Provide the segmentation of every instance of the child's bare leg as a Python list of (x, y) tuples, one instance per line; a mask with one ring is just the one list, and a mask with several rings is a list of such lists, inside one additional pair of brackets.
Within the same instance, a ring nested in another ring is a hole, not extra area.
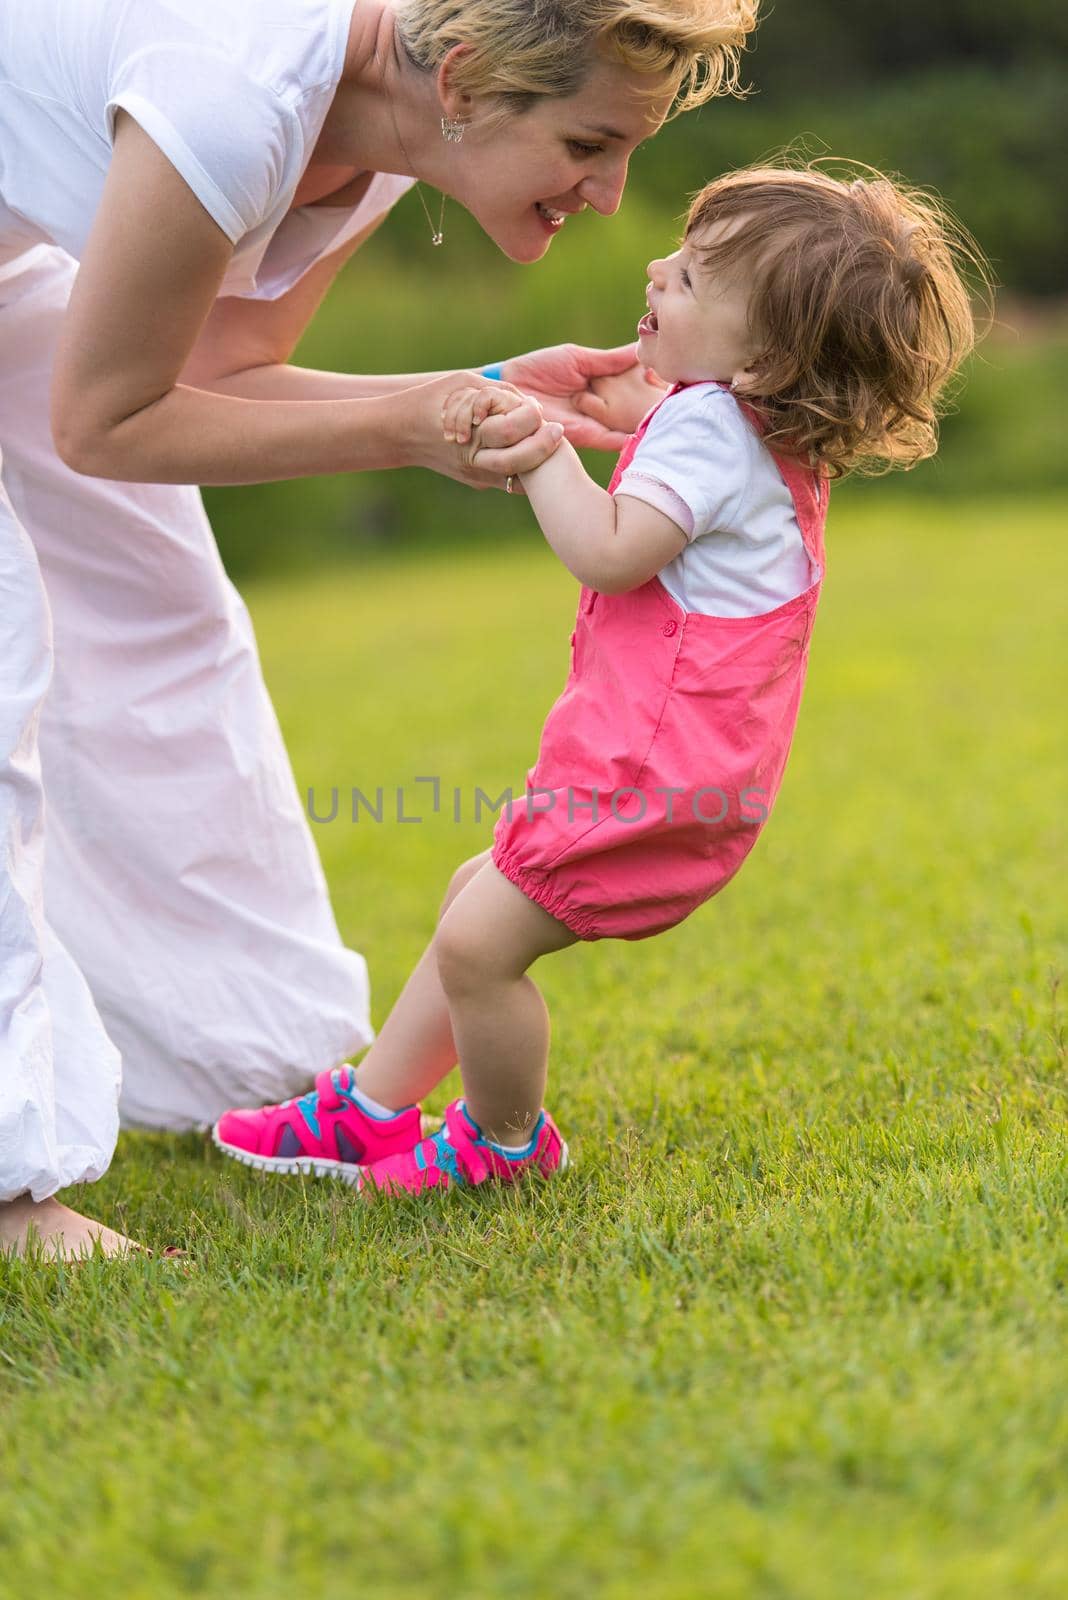
[(40, 1241), (44, 1255), (56, 1259), (72, 1260), (91, 1255), (94, 1241), (98, 1239), (105, 1256), (117, 1256), (127, 1254), (140, 1248), (126, 1237), (74, 1211), (54, 1198), (35, 1203), (28, 1193), (0, 1205), (0, 1254), (23, 1255), (32, 1238)]
[[(432, 940), (411, 974), (373, 1045), (354, 1070), (358, 1089), (389, 1109), (397, 1110), (423, 1098), (456, 1065), (457, 1055), (446, 998), (441, 984)], [(439, 922), (463, 888), (491, 857), (488, 849), (460, 865), (453, 877), (439, 913)]]
[(489, 1138), (509, 1146), (522, 1143), (542, 1107), (546, 1082), (550, 1027), (544, 1001), (525, 970), (542, 955), (575, 944), (577, 935), (530, 900), (489, 862), (468, 883), (442, 918), (434, 943), (442, 985), (448, 1001), (468, 1111)]

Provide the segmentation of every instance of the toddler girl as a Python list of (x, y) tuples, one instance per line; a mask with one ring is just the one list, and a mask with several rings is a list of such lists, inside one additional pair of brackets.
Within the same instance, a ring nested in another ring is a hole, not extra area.
[[(362, 1063), (322, 1074), (309, 1094), (276, 1107), (227, 1113), (213, 1130), (217, 1146), (253, 1167), (339, 1173), (365, 1188), (412, 1191), (559, 1170), (568, 1151), (543, 1104), (549, 1037), (547, 1010), (527, 971), (539, 957), (583, 939), (641, 939), (673, 927), (732, 880), (773, 808), (793, 736), (825, 568), (824, 531), (830, 481), (848, 471), (907, 466), (936, 450), (936, 399), (975, 339), (961, 264), (982, 260), (933, 201), (877, 175), (848, 182), (815, 168), (741, 170), (710, 183), (694, 200), (680, 249), (648, 264), (647, 312), (638, 325), (638, 359), (671, 385), (624, 448), (607, 492), (594, 483), (567, 442), (520, 480), (548, 543), (582, 586), (566, 687), (549, 714), (525, 795), (498, 817), (493, 846), (455, 873), (434, 937)], [(510, 412), (518, 438), (543, 426), (538, 405), (503, 383), (457, 389), (442, 421), (469, 461), (478, 453), (477, 426), (491, 413)], [(418, 1102), (459, 1060), (464, 1091), (435, 1135), (423, 1139)]]

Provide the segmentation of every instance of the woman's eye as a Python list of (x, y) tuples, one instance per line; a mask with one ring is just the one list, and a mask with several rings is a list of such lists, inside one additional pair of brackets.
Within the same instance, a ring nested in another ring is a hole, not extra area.
[(586, 156), (598, 153), (603, 147), (593, 144), (586, 143), (576, 140), (568, 140), (569, 147), (579, 155)]
[(682, 268), (680, 274), (682, 283), (687, 287), (691, 287), (691, 281), (688, 272)]

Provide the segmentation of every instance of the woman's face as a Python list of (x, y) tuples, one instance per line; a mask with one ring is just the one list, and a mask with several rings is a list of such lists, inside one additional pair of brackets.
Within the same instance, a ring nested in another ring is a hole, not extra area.
[(516, 262), (533, 262), (545, 254), (555, 236), (566, 224), (566, 217), (589, 207), (606, 216), (618, 210), (633, 150), (660, 128), (674, 97), (665, 79), (636, 74), (623, 66), (598, 60), (580, 90), (572, 97), (540, 97), (529, 110), (494, 129), (480, 130), (476, 100), (463, 144), (454, 148), (464, 156), (449, 191), (467, 208), (504, 254)]

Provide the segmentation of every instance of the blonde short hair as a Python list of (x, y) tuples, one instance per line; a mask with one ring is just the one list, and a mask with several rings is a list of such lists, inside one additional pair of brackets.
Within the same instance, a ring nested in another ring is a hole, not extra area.
[(578, 92), (597, 55), (644, 75), (668, 74), (673, 93), (673, 116), (723, 94), (738, 94), (739, 54), (756, 23), (757, 0), (573, 0), (396, 0), (395, 19), (398, 36), (411, 62), (423, 71), (435, 70), (455, 44), (470, 44), (471, 53), (459, 61), (452, 82), (458, 91), (498, 97), (502, 114), (522, 114), (540, 97), (567, 97)]

